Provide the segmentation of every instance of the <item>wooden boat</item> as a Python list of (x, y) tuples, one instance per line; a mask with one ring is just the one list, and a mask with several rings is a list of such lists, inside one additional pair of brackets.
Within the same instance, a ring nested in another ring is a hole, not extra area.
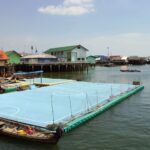
[(130, 69), (126, 66), (122, 66), (120, 70), (122, 72), (142, 72), (140, 70), (134, 69)]
[(119, 70), (122, 72), (142, 72), (140, 70), (134, 69), (130, 69), (126, 70)]
[(2, 134), (11, 137), (16, 138), (22, 140), (32, 141), (37, 142), (44, 142), (54, 144), (56, 144), (59, 140), (62, 135), (63, 132), (61, 128), (57, 127), (58, 128), (54, 131), (51, 131), (46, 128), (41, 128), (16, 122), (3, 119), (0, 119), (0, 134)]
[(15, 91), (20, 91), (25, 90), (30, 88), (30, 84), (27, 83), (22, 81), (16, 80), (5, 80), (5, 82), (1, 82), (0, 85), (0, 93), (7, 93)]
[(108, 63), (103, 65), (105, 66), (103, 67), (115, 67), (115, 64), (113, 63)]
[[(30, 84), (26, 83), (24, 80), (23, 76), (27, 75), (31, 75), (40, 74), (41, 78), (41, 82), (42, 80), (42, 75), (43, 71), (41, 69), (40, 71), (28, 72), (24, 72), (14, 73), (11, 77), (5, 78), (0, 78), (0, 94), (5, 93), (7, 93), (15, 91), (20, 91), (25, 90), (30, 88)], [(45, 85), (41, 85), (41, 87), (43, 86), (47, 86)]]

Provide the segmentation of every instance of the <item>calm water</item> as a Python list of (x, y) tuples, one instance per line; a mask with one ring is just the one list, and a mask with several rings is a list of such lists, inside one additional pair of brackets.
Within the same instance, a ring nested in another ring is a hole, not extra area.
[(140, 80), (144, 84), (145, 88), (143, 91), (133, 96), (112, 108), (102, 114), (98, 116), (94, 119), (79, 127), (68, 134), (62, 137), (58, 144), (53, 146), (45, 144), (36, 144), (25, 142), (18, 142), (14, 140), (0, 136), (0, 150), (88, 150), (86, 149), (93, 150), (149, 150), (150, 148), (150, 64), (145, 66), (135, 66), (136, 69), (139, 69), (143, 72), (139, 73), (122, 73), (119, 71), (120, 67), (108, 68), (102, 67), (98, 67), (91, 69), (87, 72), (87, 71), (82, 72), (58, 73), (52, 73), (45, 75), (46, 77), (61, 78), (72, 79), (76, 79), (91, 82), (102, 82), (125, 83), (132, 83), (133, 80)]

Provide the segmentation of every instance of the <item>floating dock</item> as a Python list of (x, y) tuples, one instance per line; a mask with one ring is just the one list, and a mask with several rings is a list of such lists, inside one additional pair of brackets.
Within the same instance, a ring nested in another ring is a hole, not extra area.
[(106, 104), (102, 106), (97, 107), (94, 112), (89, 113), (84, 116), (78, 118), (66, 124), (65, 128), (64, 126), (64, 131), (65, 133), (69, 132), (73, 129), (77, 127), (87, 121), (95, 117), (108, 109), (113, 106), (129, 97), (135, 94), (145, 88), (143, 87), (145, 86), (139, 86), (134, 89), (116, 97), (110, 100), (111, 101)]
[[(70, 82), (67, 80), (63, 80), (59, 81), (54, 79), (44, 79), (43, 82), (46, 83), (58, 83), (62, 82), (64, 84), (56, 84), (53, 86), (48, 86), (40, 88), (34, 88), (30, 90), (5, 94), (0, 94), (0, 118), (3, 118), (32, 125), (46, 128), (51, 125), (55, 124), (56, 125), (63, 125), (64, 131), (67, 133), (81, 124), (94, 117), (106, 110), (112, 106), (134, 94), (135, 94), (145, 87), (141, 85), (121, 84), (103, 83), (98, 83), (82, 82), (74, 81)], [(35, 79), (37, 83), (39, 79)]]

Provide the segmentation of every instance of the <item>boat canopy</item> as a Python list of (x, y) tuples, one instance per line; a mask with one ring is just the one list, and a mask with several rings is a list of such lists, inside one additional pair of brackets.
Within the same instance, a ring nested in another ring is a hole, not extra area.
[(21, 72), (15, 73), (12, 75), (26, 75), (35, 74), (39, 74), (43, 73), (43, 70), (38, 71), (28, 72)]

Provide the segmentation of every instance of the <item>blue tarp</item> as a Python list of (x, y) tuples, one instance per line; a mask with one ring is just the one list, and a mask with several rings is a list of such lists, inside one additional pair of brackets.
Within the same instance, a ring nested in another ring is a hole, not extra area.
[(39, 71), (25, 72), (19, 72), (12, 74), (15, 75), (28, 75), (35, 74), (39, 74), (43, 73), (43, 70), (39, 70)]
[(87, 113), (90, 109), (98, 104), (105, 104), (110, 97), (111, 96), (115, 96), (121, 93), (131, 89), (135, 87), (135, 86), (127, 84), (115, 84), (97, 83), (79, 82), (73, 81), (75, 82), (66, 83), (58, 85), (45, 87), (41, 88), (36, 88), (32, 90), (28, 90), (20, 92), (16, 92), (7, 94), (0, 94), (0, 117), (1, 117), (21, 122), (35, 125), (45, 127), (49, 124), (56, 123), (60, 123), (60, 122), (64, 123), (66, 120), (71, 118), (71, 116), (75, 116)]

